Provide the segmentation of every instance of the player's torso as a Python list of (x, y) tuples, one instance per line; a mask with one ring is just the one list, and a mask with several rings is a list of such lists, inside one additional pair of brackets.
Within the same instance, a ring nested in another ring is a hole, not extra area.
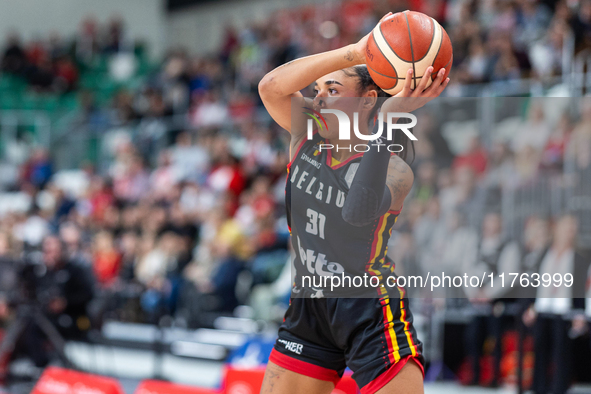
[[(290, 165), (286, 186), (286, 200), (293, 248), (295, 252), (294, 264), (296, 272), (295, 291), (304, 284), (307, 289), (312, 282), (312, 288), (323, 291), (318, 295), (327, 296), (343, 296), (322, 286), (318, 287), (323, 277), (336, 275), (366, 278), (362, 288), (339, 288), (348, 296), (361, 295), (361, 291), (373, 296), (378, 290), (372, 287), (368, 290), (366, 286), (368, 276), (379, 276), (387, 249), (387, 243), (398, 214), (390, 212), (366, 226), (360, 227), (352, 226), (343, 220), (342, 211), (348, 191), (362, 156), (362, 152), (341, 163), (334, 161), (329, 149), (320, 149), (320, 145), (328, 143), (316, 133), (314, 139), (305, 141), (297, 150)], [(302, 283), (305, 276), (307, 281)]]

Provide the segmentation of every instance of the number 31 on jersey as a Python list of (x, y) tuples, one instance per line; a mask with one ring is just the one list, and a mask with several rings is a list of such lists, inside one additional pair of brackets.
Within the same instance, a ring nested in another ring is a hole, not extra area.
[(305, 231), (310, 234), (314, 235), (318, 235), (321, 239), (325, 239), (325, 231), (324, 233), (326, 218), (326, 216), (311, 209), (307, 209), (307, 215), (310, 221), (306, 225)]

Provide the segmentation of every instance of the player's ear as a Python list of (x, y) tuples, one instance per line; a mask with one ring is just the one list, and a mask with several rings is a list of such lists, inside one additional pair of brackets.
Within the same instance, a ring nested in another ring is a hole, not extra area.
[(370, 109), (374, 108), (377, 101), (378, 95), (377, 91), (373, 89), (370, 89), (363, 94), (362, 99), (362, 105), (364, 109)]

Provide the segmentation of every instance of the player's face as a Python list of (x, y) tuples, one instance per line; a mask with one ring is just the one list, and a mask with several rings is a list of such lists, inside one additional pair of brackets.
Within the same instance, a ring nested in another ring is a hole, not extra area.
[[(351, 121), (355, 111), (360, 112), (359, 101), (353, 98), (360, 97), (358, 83), (358, 78), (346, 75), (343, 71), (336, 71), (320, 78), (315, 82), (314, 87), (315, 97), (313, 101), (315, 111), (323, 109), (336, 109), (344, 112), (348, 114)], [(320, 130), (321, 137), (333, 139), (338, 139), (338, 132), (339, 128), (336, 115), (326, 114), (324, 117), (326, 121), (328, 130)]]

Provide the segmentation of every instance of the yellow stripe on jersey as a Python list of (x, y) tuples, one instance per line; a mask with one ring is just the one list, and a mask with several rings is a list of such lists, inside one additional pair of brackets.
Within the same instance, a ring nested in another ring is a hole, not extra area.
[(416, 347), (413, 340), (410, 332), (408, 329), (409, 323), (406, 319), (406, 309), (403, 301), (404, 297), (404, 291), (398, 286), (398, 290), (400, 294), (400, 308), (401, 312), (400, 316), (400, 320), (404, 325), (404, 332), (407, 338), (409, 348), (410, 348), (413, 356), (416, 356)]
[(399, 347), (395, 330), (394, 329), (394, 319), (391, 307), (391, 301), (387, 294), (385, 300), (386, 304), (386, 308), (388, 324), (387, 328), (390, 338), (392, 346), (394, 359), (395, 364), (400, 360), (400, 356)]
[[(369, 262), (367, 268), (369, 272), (377, 276), (382, 283), (381, 271), (373, 269), (376, 259), (380, 256), (382, 248), (383, 242), (383, 235), (387, 225), (389, 213), (387, 213), (382, 216), (378, 224), (378, 228), (375, 235), (377, 242), (375, 249), (373, 251)], [(380, 287), (378, 291), (380, 296), (388, 293), (384, 287)]]

